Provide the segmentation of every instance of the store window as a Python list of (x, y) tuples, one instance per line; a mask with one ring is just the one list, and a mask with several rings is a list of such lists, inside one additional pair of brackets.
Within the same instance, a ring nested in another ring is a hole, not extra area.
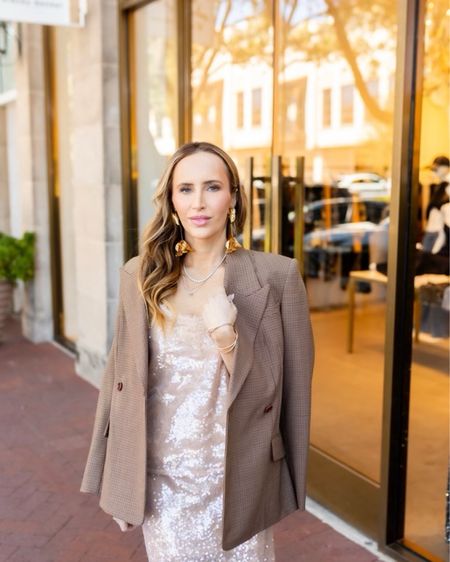
[[(279, 154), (283, 176), (289, 176), (280, 209), (283, 231), (283, 254), (293, 255), (293, 231), (303, 221), (303, 269), (316, 341), (320, 341), (317, 351), (313, 389), (310, 459), (320, 457), (334, 467), (320, 483), (325, 504), (331, 487), (339, 488), (341, 503), (331, 504), (363, 528), (370, 516), (373, 531), (384, 456), (382, 448), (383, 394), (386, 358), (385, 325), (389, 307), (387, 291), (391, 201), (398, 195), (398, 185), (392, 185), (392, 162), (394, 153), (394, 102), (397, 73), (404, 73), (403, 60), (397, 69), (397, 22), (403, 20), (405, 6), (342, 0), (337, 11), (333, 3), (257, 0), (190, 1), (190, 64), (180, 69), (180, 35), (176, 20), (180, 4), (172, 0), (145, 2), (126, 2), (129, 45), (131, 180), (135, 188), (141, 227), (153, 213), (152, 195), (168, 156), (180, 143), (178, 108), (185, 106), (192, 125), (191, 140), (208, 140), (221, 146), (234, 158), (244, 180), (251, 157), (255, 174), (251, 247), (264, 250), (271, 219), (266, 205), (272, 187), (271, 164)], [(448, 394), (448, 374), (444, 358), (449, 339), (443, 328), (445, 286), (417, 289), (413, 356), (405, 533), (405, 544), (428, 557), (441, 558), (444, 551), (445, 497), (448, 461), (448, 413), (445, 407)], [(443, 0), (427, 1), (425, 71), (422, 114), (421, 191), (418, 219), (418, 244), (427, 225), (427, 209), (438, 188), (436, 174), (430, 168), (436, 157), (448, 157), (449, 94), (448, 89), (448, 8)], [(296, 177), (295, 158), (303, 157), (302, 182), (304, 199), (303, 214), (292, 209)], [(359, 496), (359, 490), (339, 479), (345, 473), (371, 489), (371, 496)], [(190, 65), (190, 89), (186, 103), (179, 79)], [(376, 498), (366, 510), (366, 497)]]
[(244, 92), (241, 91), (236, 94), (237, 121), (236, 126), (237, 124), (237, 128), (242, 129), (244, 126)]
[[(173, 154), (178, 144), (178, 101), (176, 7), (176, 0), (157, 0), (128, 13), (129, 45), (130, 106), (131, 177), (137, 201), (138, 217), (138, 232), (146, 225), (154, 212), (153, 198), (158, 182), (169, 156)], [(202, 113), (194, 117), (204, 126), (208, 126), (208, 105)]]
[(327, 128), (331, 126), (331, 90), (332, 89), (328, 88), (323, 90), (323, 95), (322, 116), (323, 116), (322, 123), (322, 127)]
[(372, 98), (377, 99), (378, 97), (379, 86), (379, 82), (378, 79), (372, 79), (367, 82), (366, 87), (367, 85), (367, 90), (369, 94)]
[(354, 89), (353, 85), (345, 85), (341, 87), (341, 124), (345, 125), (353, 123), (354, 101)]
[(252, 90), (252, 126), (257, 127), (261, 126), (262, 121), (261, 117), (262, 111), (262, 88), (257, 88)]
[[(271, 95), (273, 79), (273, 7), (270, 1), (237, 0), (210, 2), (203, 0), (193, 0), (191, 4), (192, 26), (191, 62), (192, 130), (192, 140), (212, 142), (224, 148), (236, 163), (244, 180), (248, 157), (254, 157), (254, 173), (266, 177), (270, 174), (270, 149), (272, 142), (272, 99)], [(252, 203), (254, 222), (254, 247), (262, 248), (264, 243), (265, 217), (265, 185), (260, 181), (255, 187), (254, 199)], [(212, 102), (216, 108), (217, 118), (212, 126), (205, 127), (195, 117), (203, 114)]]
[(297, 138), (304, 136), (305, 130), (305, 101), (307, 80), (303, 77), (299, 79), (290, 81), (285, 86), (285, 94), (283, 97), (283, 105), (282, 110), (284, 114), (286, 127), (285, 133), (286, 137), (294, 142), (299, 140)]
[[(383, 389), (385, 369), (387, 294), (387, 258), (389, 247), (389, 216), (392, 193), (392, 171), (394, 124), (394, 95), (387, 96), (388, 77), (395, 74), (397, 62), (397, 7), (385, 4), (381, 7), (361, 2), (345, 2), (335, 9), (332, 2), (318, 5), (312, 2), (294, 4), (286, 1), (279, 4), (279, 17), (283, 24), (279, 30), (278, 99), (282, 102), (289, 99), (289, 86), (294, 77), (306, 79), (304, 103), (305, 127), (293, 137), (288, 119), (278, 121), (275, 142), (277, 152), (283, 156), (286, 176), (296, 177), (296, 157), (304, 156), (303, 180), (304, 196), (303, 215), (298, 218), (290, 206), (283, 213), (289, 220), (291, 247), (297, 220), (303, 221), (303, 266), (315, 338), (318, 343), (313, 382), (309, 493), (369, 533), (377, 533), (377, 502), (381, 481), (383, 402)], [(384, 95), (373, 98), (365, 91), (367, 83), (376, 78)], [(294, 200), (297, 187), (293, 186), (289, 192), (290, 202)], [(370, 121), (363, 119), (369, 113)], [(386, 39), (382, 44), (380, 34)]]
[[(396, 73), (396, 11), (385, 5), (386, 35), (390, 39), (380, 46), (379, 37), (380, 18), (377, 9), (362, 3), (345, 22), (330, 8), (325, 19), (322, 7), (310, 2), (304, 5), (280, 2), (277, 22), (283, 24), (274, 28), (272, 2), (209, 2), (194, 0), (192, 4), (192, 90), (193, 140), (208, 140), (224, 147), (235, 160), (244, 179), (249, 157), (253, 158), (254, 174), (267, 179), (255, 181), (253, 195), (252, 248), (265, 248), (267, 187), (270, 183), (271, 156), (282, 155), (283, 174), (296, 176), (291, 164), (299, 155), (304, 157), (304, 188), (305, 202), (303, 216), (296, 217), (291, 207), (294, 189), (288, 185), (280, 213), (285, 241), (283, 252), (293, 256), (293, 230), (297, 221), (304, 221), (304, 271), (316, 337), (320, 341), (315, 372), (311, 442), (317, 450), (376, 485), (380, 480), (382, 398), (384, 359), (384, 325), (386, 305), (386, 277), (381, 271), (386, 264), (393, 126), (393, 98), (373, 101), (365, 108), (378, 119), (354, 132), (343, 126), (331, 130), (333, 96), (336, 92), (337, 122), (354, 123), (355, 73), (362, 73), (365, 83), (373, 79), (373, 67), (377, 68), (376, 79), (387, 83), (387, 77)], [(221, 95), (216, 97), (217, 117), (214, 126), (205, 127), (195, 116), (202, 115), (211, 104), (213, 88)], [(244, 127), (244, 82), (248, 87), (249, 127)], [(342, 32), (346, 33), (351, 52), (342, 51)], [(274, 70), (274, 35), (277, 39), (276, 66)], [(356, 58), (359, 66), (356, 72), (353, 63)]]

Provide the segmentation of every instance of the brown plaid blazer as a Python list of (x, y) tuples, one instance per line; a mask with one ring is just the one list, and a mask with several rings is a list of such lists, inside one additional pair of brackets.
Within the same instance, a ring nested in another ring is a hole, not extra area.
[[(229, 382), (225, 455), (226, 460), (223, 508), (223, 550), (230, 550), (297, 509), (305, 510), (306, 474), (310, 419), (311, 380), (314, 361), (314, 346), (307, 298), (303, 281), (299, 273), (297, 260), (278, 255), (240, 248), (225, 259), (224, 287), (227, 294), (235, 293), (234, 302), (238, 310), (236, 325), (239, 336), (231, 378)], [(121, 267), (120, 295), (113, 340), (102, 379), (95, 416), (92, 438), (80, 491), (99, 495), (99, 505), (105, 512), (135, 525), (143, 524), (146, 495), (146, 406), (149, 354), (146, 307), (136, 285), (139, 256), (134, 256)]]

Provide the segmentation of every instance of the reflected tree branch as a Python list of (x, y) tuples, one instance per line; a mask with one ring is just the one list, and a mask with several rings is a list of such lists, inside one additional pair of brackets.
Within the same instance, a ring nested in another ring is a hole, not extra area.
[(355, 85), (358, 90), (365, 105), (374, 118), (384, 123), (388, 124), (392, 122), (392, 113), (381, 109), (369, 92), (366, 84), (359, 68), (355, 54), (348, 39), (345, 27), (340, 17), (339, 12), (334, 4), (333, 0), (325, 0), (327, 6), (330, 14), (333, 18), (335, 25), (337, 40), (354, 76)]
[(227, 0), (226, 7), (220, 26), (218, 31), (215, 32), (213, 46), (211, 49), (210, 54), (202, 72), (202, 77), (193, 97), (193, 106), (197, 103), (199, 98), (202, 94), (206, 85), (208, 79), (209, 71), (213, 62), (223, 43), (223, 34), (232, 6), (232, 0)]

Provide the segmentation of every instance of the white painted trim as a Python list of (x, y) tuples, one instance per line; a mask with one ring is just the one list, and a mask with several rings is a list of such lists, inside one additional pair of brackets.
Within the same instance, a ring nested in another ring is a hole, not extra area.
[(14, 90), (9, 90), (3, 93), (0, 93), (0, 106), (2, 106), (12, 102), (16, 101), (17, 96), (17, 92), (14, 88)]
[(379, 551), (376, 541), (365, 535), (313, 500), (307, 496), (306, 501), (306, 510), (314, 516), (330, 526), (340, 534), (377, 556), (378, 560), (385, 562), (394, 562), (396, 560)]

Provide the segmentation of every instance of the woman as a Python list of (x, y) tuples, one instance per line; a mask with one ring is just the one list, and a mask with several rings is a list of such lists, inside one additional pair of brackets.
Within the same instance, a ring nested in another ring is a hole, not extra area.
[(184, 144), (172, 157), (155, 194), (155, 216), (142, 235), (139, 255), (122, 265), (119, 304), (114, 337), (100, 389), (91, 445), (80, 491), (100, 494), (100, 507), (113, 516), (123, 531), (142, 525), (149, 561), (274, 560), (272, 525), (291, 512), (304, 509), (307, 453), (309, 434), (311, 377), (314, 359), (314, 348), (305, 288), (295, 259), (241, 248), (234, 235), (242, 230), (245, 219), (245, 199), (234, 163), (222, 149), (205, 142)]

